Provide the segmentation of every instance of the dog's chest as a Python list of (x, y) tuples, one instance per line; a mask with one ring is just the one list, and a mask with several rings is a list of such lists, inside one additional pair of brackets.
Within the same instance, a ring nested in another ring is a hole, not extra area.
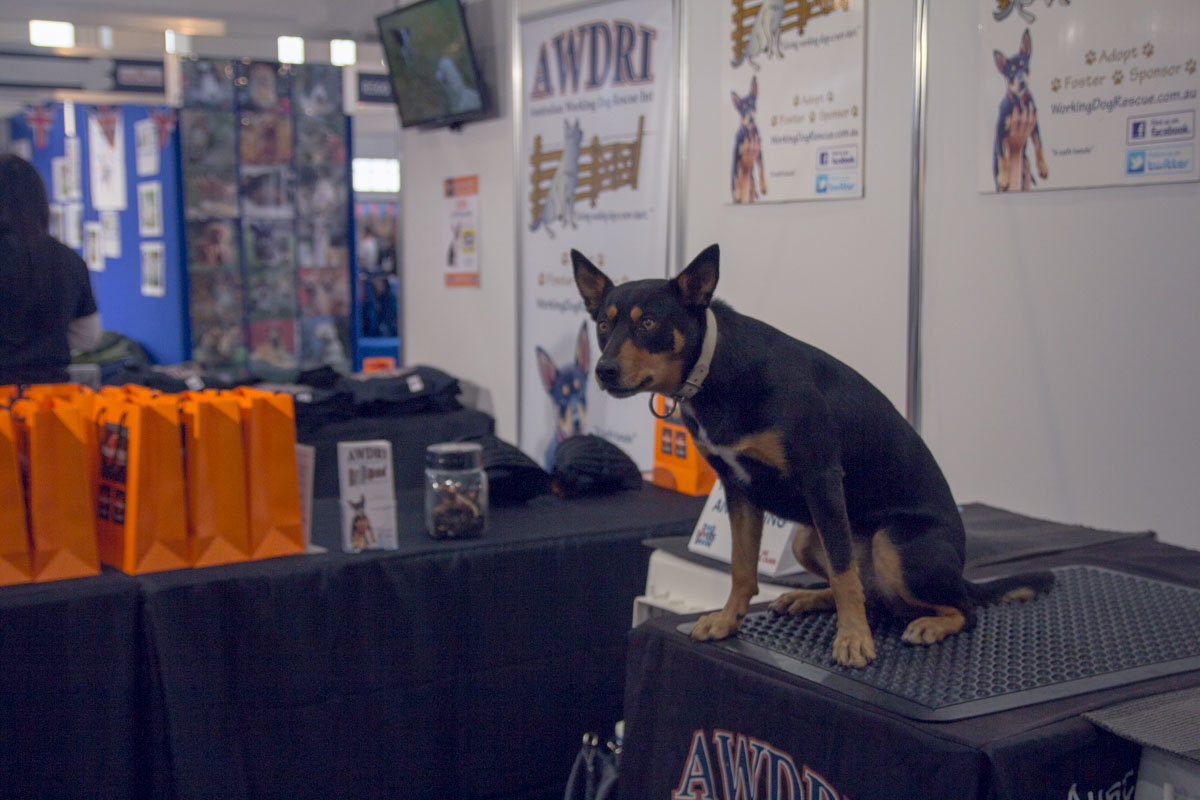
[(719, 472), (746, 488), (753, 486), (763, 488), (766, 483), (774, 484), (786, 480), (790, 471), (782, 434), (779, 430), (769, 429), (747, 434), (731, 431), (718, 420), (712, 423), (711, 430), (692, 413), (685, 413), (685, 420), (699, 450)]
[(718, 445), (711, 440), (705, 428), (697, 423), (694, 438), (702, 453), (706, 453), (709, 459), (718, 458), (726, 465), (733, 477), (740, 483), (748, 487), (752, 482), (752, 478), (747, 469), (738, 460), (739, 451), (736, 445)]

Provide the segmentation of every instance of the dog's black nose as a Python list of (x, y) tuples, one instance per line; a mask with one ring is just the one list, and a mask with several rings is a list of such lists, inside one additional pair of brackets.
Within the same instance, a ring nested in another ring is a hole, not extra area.
[(619, 366), (613, 361), (599, 360), (595, 369), (596, 375), (600, 383), (605, 384), (610, 384), (615, 382), (619, 378), (620, 370)]

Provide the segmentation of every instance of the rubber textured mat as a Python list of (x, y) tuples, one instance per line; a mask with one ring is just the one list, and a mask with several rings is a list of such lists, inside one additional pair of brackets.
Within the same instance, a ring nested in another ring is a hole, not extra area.
[[(931, 646), (908, 645), (900, 640), (905, 624), (886, 614), (869, 615), (878, 657), (863, 670), (835, 665), (830, 658), (836, 623), (835, 613), (811, 613), (797, 618), (766, 611), (750, 613), (735, 637), (714, 644), (905, 716), (926, 721), (948, 721), (982, 715), (1200, 668), (1200, 590), (1096, 567), (1073, 566), (1054, 569), (1056, 582), (1051, 592), (1026, 602), (980, 607), (976, 627)], [(689, 632), (691, 622), (678, 627)]]

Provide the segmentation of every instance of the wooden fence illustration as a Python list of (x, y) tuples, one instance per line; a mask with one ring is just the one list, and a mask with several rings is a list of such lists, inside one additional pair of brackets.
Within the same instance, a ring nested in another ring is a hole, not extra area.
[[(574, 196), (569, 201), (589, 200), (593, 209), (601, 193), (626, 186), (637, 190), (644, 130), (644, 116), (639, 116), (635, 139), (602, 144), (597, 136), (593, 135), (588, 143), (580, 145), (577, 182)], [(531, 219), (536, 220), (540, 217), (546, 197), (563, 154), (563, 150), (543, 150), (542, 136), (534, 137), (533, 150), (529, 159), (531, 188), (529, 196), (531, 207)]]
[[(836, 10), (849, 10), (850, 0), (784, 0), (783, 22), (780, 29), (781, 34), (794, 29), (797, 35), (802, 35), (809, 19), (819, 16), (832, 13)], [(733, 8), (731, 37), (732, 43), (732, 60), (736, 61), (741, 55), (747, 43), (749, 33), (764, 2), (751, 3), (746, 0), (730, 0)]]

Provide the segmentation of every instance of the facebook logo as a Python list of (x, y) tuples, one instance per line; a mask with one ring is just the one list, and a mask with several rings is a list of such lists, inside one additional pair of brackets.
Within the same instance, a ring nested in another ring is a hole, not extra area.
[(1146, 134), (1146, 127), (1147, 123), (1143, 120), (1140, 120), (1132, 122), (1131, 137), (1133, 139), (1144, 139)]
[(824, 166), (828, 165), (829, 159), (829, 155), (828, 151), (821, 151), (819, 155), (818, 161), (819, 165)]

